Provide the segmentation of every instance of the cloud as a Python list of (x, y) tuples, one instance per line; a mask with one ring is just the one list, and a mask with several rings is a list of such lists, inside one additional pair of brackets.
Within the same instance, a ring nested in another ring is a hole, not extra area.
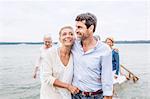
[(64, 25), (69, 24), (73, 26), (75, 26), (75, 22), (74, 20), (76, 16), (80, 13), (85, 12), (90, 12), (94, 13), (97, 17), (98, 18), (98, 22), (97, 29), (95, 34), (100, 34), (102, 39), (106, 39), (105, 38), (108, 34), (113, 36), (118, 40), (127, 40), (146, 39), (150, 39), (149, 32), (150, 30), (148, 26), (150, 26), (148, 22), (149, 21), (148, 17), (150, 16), (148, 9), (150, 3), (145, 1), (121, 1), (123, 2), (115, 1), (61, 1), (33, 1), (35, 0), (30, 1), (26, 1), (22, 0), (24, 1), (0, 1), (0, 35), (1, 41), (16, 41), (14, 40), (21, 41), (41, 41), (44, 33), (50, 33), (52, 34), (55, 41), (59, 40), (58, 39), (58, 32), (60, 28)]

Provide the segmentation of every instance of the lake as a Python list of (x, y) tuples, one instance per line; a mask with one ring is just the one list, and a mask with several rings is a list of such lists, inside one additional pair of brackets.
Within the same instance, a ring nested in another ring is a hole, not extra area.
[[(39, 99), (40, 83), (39, 78), (35, 80), (32, 77), (33, 70), (35, 61), (39, 54), (39, 49), (41, 45), (27, 45), (22, 44), (18, 45), (0, 45), (0, 99)], [(120, 98), (121, 99), (150, 99), (150, 94), (148, 94), (150, 89), (150, 61), (150, 44), (116, 44), (116, 46), (119, 50), (120, 56), (120, 63), (122, 64), (140, 78), (136, 83), (133, 83), (133, 81), (128, 81), (124, 83), (118, 87), (117, 93)]]

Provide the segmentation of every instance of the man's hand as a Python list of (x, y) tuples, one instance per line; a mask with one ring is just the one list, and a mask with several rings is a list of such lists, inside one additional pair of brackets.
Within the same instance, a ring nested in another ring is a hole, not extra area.
[(33, 75), (34, 80), (35, 78), (36, 80), (37, 75), (35, 72)]
[(39, 67), (37, 66), (36, 65), (35, 70), (33, 74), (33, 78), (36, 79), (37, 78), (37, 74)]

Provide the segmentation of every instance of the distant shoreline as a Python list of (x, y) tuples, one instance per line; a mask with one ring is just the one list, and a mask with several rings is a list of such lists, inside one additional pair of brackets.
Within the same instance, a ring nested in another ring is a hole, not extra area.
[[(116, 44), (150, 44), (150, 40), (138, 40), (136, 41), (115, 41)], [(27, 44), (31, 45), (29, 44), (34, 45), (43, 44), (43, 42), (0, 42), (0, 45), (15, 45), (20, 44), (18, 45), (22, 44), (22, 45), (26, 44), (29, 45)], [(57, 44), (59, 42), (53, 42), (53, 44)]]
[(150, 42), (150, 40), (137, 40), (135, 41), (117, 41), (114, 43), (119, 44), (149, 44)]
[[(45, 44), (42, 42), (0, 42), (0, 45), (21, 45), (19, 44), (25, 45), (23, 44), (28, 45), (34, 45)], [(59, 42), (53, 42), (53, 44), (57, 44)]]

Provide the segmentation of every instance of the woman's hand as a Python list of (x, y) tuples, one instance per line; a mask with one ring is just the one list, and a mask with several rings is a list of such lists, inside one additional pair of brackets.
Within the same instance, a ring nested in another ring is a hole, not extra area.
[(56, 79), (53, 84), (54, 86), (67, 89), (73, 94), (75, 94), (79, 93), (79, 89), (77, 87), (73, 86), (70, 84), (68, 84), (58, 80), (59, 79)]
[(79, 89), (76, 87), (69, 84), (68, 85), (67, 89), (73, 94), (75, 94), (79, 93)]

